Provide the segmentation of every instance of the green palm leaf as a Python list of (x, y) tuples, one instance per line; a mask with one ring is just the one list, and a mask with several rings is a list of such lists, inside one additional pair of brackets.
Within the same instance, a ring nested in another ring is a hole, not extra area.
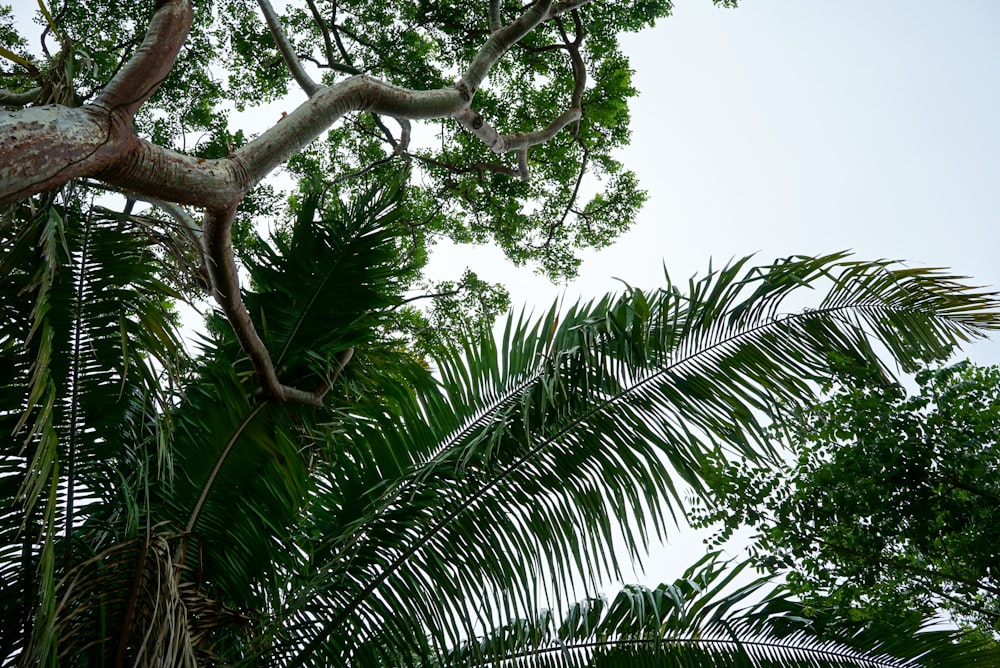
[(401, 295), (414, 275), (404, 259), (399, 235), (401, 190), (398, 182), (389, 181), (352, 201), (348, 207), (335, 199), (320, 209), (320, 196), (312, 193), (304, 197), (289, 235), (275, 234), (269, 243), (257, 243), (258, 252), (247, 261), (254, 290), (246, 296), (247, 306), (273, 357), (277, 370), (289, 383), (299, 383), (311, 375), (314, 384), (331, 372), (331, 363), (347, 344), (371, 342), (380, 324), (378, 314), (401, 303)]
[(434, 666), (496, 666), (580, 668), (623, 666), (641, 666), (679, 668), (686, 666), (754, 666), (760, 668), (834, 668), (839, 667), (896, 668), (904, 666), (981, 666), (998, 660), (1000, 652), (997, 647), (965, 640), (961, 632), (928, 629), (933, 620), (898, 629), (894, 638), (874, 633), (867, 627), (842, 620), (829, 620), (808, 611), (779, 587), (765, 595), (762, 589), (772, 583), (768, 576), (735, 586), (748, 562), (733, 566), (712, 553), (687, 570), (677, 581), (651, 589), (628, 585), (610, 602), (602, 598), (584, 600), (572, 606), (562, 620), (548, 613), (508, 625), (442, 656)]
[[(313, 535), (323, 537), (303, 547), (315, 575), (292, 600), (290, 625), (274, 629), (277, 651), (294, 665), (335, 660), (359, 640), (378, 638), (385, 659), (412, 652), (415, 638), (429, 633), (429, 647), (447, 648), (485, 621), (523, 617), (544, 604), (565, 602), (581, 582), (586, 588), (620, 572), (614, 541), (621, 540), (633, 558), (644, 553), (648, 527), (662, 535), (672, 514), (682, 510), (679, 482), (701, 492), (700, 469), (715, 443), (746, 459), (772, 456), (762, 416), (780, 406), (813, 400), (813, 379), (823, 378), (835, 356), (851, 356), (889, 372), (875, 351), (883, 345), (905, 369), (922, 359), (943, 357), (957, 344), (1000, 326), (993, 297), (938, 271), (901, 269), (888, 262), (856, 263), (839, 254), (819, 258), (791, 258), (763, 268), (749, 268), (746, 258), (689, 284), (685, 292), (671, 282), (653, 294), (630, 289), (622, 296), (575, 307), (557, 319), (555, 310), (535, 323), (510, 320), (501, 341), (485, 335), (436, 360), (442, 381), (437, 389), (416, 388), (407, 406), (358, 406), (357, 413), (368, 417), (346, 422), (335, 437), (343, 456), (318, 472)], [(345, 516), (339, 488), (357, 470), (378, 471), (380, 480)], [(785, 304), (807, 289), (825, 284), (826, 294), (812, 308), (785, 315)]]
[[(36, 650), (44, 657), (57, 650), (46, 632), (55, 610), (55, 582), (65, 571), (138, 526), (138, 503), (126, 503), (132, 490), (148, 482), (146, 466), (135, 466), (138, 459), (145, 459), (144, 442), (160, 422), (159, 412), (170, 400), (170, 383), (162, 377), (176, 367), (180, 348), (168, 304), (176, 296), (161, 278), (161, 265), (142, 234), (128, 234), (119, 223), (96, 215), (82, 216), (77, 201), (61, 207), (48, 199), (10, 209), (1, 234), (3, 258), (0, 273), (4, 317), (0, 327), (0, 365), (5, 371), (0, 387), (0, 427), (9, 435), (0, 451), (5, 515), (0, 548), (5, 582), (15, 583), (0, 594), (4, 649), (23, 651), (25, 639), (34, 632)], [(8, 569), (18, 574), (8, 579)]]

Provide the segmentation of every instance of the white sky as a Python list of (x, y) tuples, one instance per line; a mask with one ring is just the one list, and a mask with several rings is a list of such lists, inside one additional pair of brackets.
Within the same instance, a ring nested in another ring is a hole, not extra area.
[[(482, 277), (508, 283), (515, 308), (526, 304), (540, 310), (565, 293), (566, 299), (588, 298), (620, 288), (613, 276), (639, 287), (654, 288), (661, 283), (663, 263), (677, 280), (705, 270), (710, 257), (717, 263), (755, 252), (763, 263), (780, 256), (854, 249), (860, 259), (898, 258), (916, 265), (950, 267), (982, 284), (1000, 287), (1000, 266), (996, 263), (1000, 197), (1000, 1), (987, 0), (744, 0), (739, 10), (716, 9), (709, 0), (676, 0), (675, 15), (653, 30), (626, 40), (641, 96), (633, 106), (633, 145), (620, 156), (638, 175), (651, 197), (633, 229), (610, 249), (587, 255), (579, 279), (567, 287), (554, 286), (526, 270), (513, 269), (493, 250), (437, 254), (439, 277), (453, 278), (469, 262)], [(690, 532), (653, 551), (643, 583), (672, 581), (702, 553), (701, 536)], [(989, 342), (975, 346), (970, 355), (981, 363), (1000, 363), (1000, 344)], [(19, 12), (33, 2), (16, 0)]]

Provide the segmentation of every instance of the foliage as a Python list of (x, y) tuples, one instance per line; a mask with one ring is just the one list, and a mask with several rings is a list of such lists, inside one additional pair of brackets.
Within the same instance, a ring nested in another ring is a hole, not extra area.
[[(572, 600), (620, 572), (622, 559), (640, 559), (652, 534), (663, 536), (681, 509), (680, 480), (700, 491), (714, 441), (752, 462), (774, 456), (758, 411), (812, 401), (810, 379), (824, 374), (833, 354), (866, 361), (883, 372), (871, 342), (880, 340), (907, 368), (997, 326), (993, 299), (946, 276), (832, 257), (787, 259), (755, 269), (746, 259), (689, 282), (647, 292), (635, 289), (534, 320), (511, 318), (501, 336), (480, 328), (454, 331), (454, 343), (421, 360), (393, 328), (406, 286), (400, 189), (390, 184), (346, 205), (305, 195), (292, 224), (253, 242), (246, 302), (284, 377), (331, 386), (322, 407), (275, 403), (260, 396), (247, 358), (217, 315), (195, 358), (183, 353), (167, 303), (173, 297), (157, 235), (141, 236), (153, 222), (50, 201), (41, 208), (19, 207), (8, 214), (3, 253), (3, 418), (16, 437), (3, 443), (2, 569), (1, 646), (7, 660), (93, 664), (114, 656), (140, 663), (262, 662), (271, 665), (465, 665), (469, 638), (488, 640), (544, 609), (573, 608)], [(592, 641), (612, 647), (636, 638), (618, 612), (678, 592), (708, 596), (678, 622), (701, 623), (694, 609), (733, 609), (721, 588), (705, 584), (694, 589), (626, 590)], [(807, 630), (780, 637), (782, 665), (810, 665), (788, 657), (827, 638)], [(781, 316), (781, 305), (810, 286), (828, 289), (817, 309)], [(696, 662), (715, 655), (716, 642), (682, 643), (668, 651)], [(550, 666), (555, 659), (550, 646), (536, 645), (513, 663)], [(972, 656), (949, 635), (923, 637), (945, 653)], [(600, 649), (572, 653), (573, 661), (611, 661)], [(741, 641), (757, 637), (758, 627), (732, 626)]]
[[(591, 2), (564, 19), (543, 24), (494, 67), (487, 88), (478, 93), (479, 110), (503, 133), (534, 131), (548, 124), (567, 103), (575, 84), (567, 44), (582, 43), (580, 56), (592, 80), (582, 95), (583, 118), (572, 134), (565, 132), (531, 150), (531, 182), (518, 180), (516, 156), (497, 157), (478, 139), (449, 119), (433, 122), (407, 150), (393, 121), (369, 114), (354, 115), (312, 143), (288, 163), (288, 172), (308, 189), (332, 188), (346, 201), (411, 164), (414, 178), (402, 204), (413, 231), (414, 254), (424, 254), (436, 238), (447, 237), (461, 243), (493, 243), (517, 264), (532, 263), (556, 279), (576, 274), (578, 249), (604, 247), (629, 227), (645, 196), (635, 178), (612, 155), (628, 141), (628, 101), (635, 96), (630, 67), (617, 42), (622, 34), (639, 30), (670, 14), (670, 0), (652, 0), (643, 3)], [(196, 4), (193, 29), (174, 67), (136, 119), (143, 138), (203, 158), (219, 158), (246, 144), (253, 134), (232, 119), (232, 109), (244, 111), (287, 97), (294, 82), (254, 1), (225, 0)], [(485, 4), (351, 1), (289, 3), (281, 21), (293, 46), (326, 86), (358, 73), (419, 90), (448, 86), (468, 64), (489, 34)], [(154, 5), (151, 0), (138, 2), (56, 3), (51, 14), (67, 44), (85, 53), (89, 68), (79, 68), (70, 83), (81, 101), (93, 98), (141, 43)], [(2, 7), (0, 28), (34, 72), (46, 71), (51, 30), (41, 54), (29, 54), (9, 18), (10, 8)], [(10, 70), (0, 87), (20, 94), (38, 85), (32, 73), (7, 60)], [(241, 207), (242, 230), (252, 217), (281, 204), (266, 192), (262, 201)], [(500, 19), (510, 22), (521, 9), (517, 3), (499, 2)], [(64, 44), (50, 46), (57, 55)]]
[[(632, 289), (534, 319), (510, 316), (500, 336), (489, 326), (507, 295), (469, 272), (433, 288), (438, 300), (425, 317), (408, 300), (436, 238), (497, 245), (516, 263), (532, 263), (555, 278), (574, 274), (576, 249), (606, 245), (629, 224), (645, 196), (613, 154), (628, 138), (628, 100), (636, 93), (617, 39), (670, 13), (670, 1), (534, 3), (304, 2), (266, 26), (249, 0), (106, 2), (41, 6), (42, 53), (32, 53), (0, 9), (5, 65), (0, 101), (14, 140), (2, 155), (46, 157), (8, 162), (21, 181), (5, 186), (0, 251), (0, 426), (13, 436), (0, 442), (0, 657), (24, 665), (514, 665), (601, 665), (648, 662), (784, 665), (906, 665), (918, 653), (925, 665), (958, 665), (994, 655), (956, 633), (922, 632), (916, 623), (873, 640), (868, 628), (819, 618), (780, 592), (755, 605), (745, 599), (764, 582), (727, 591), (733, 576), (712, 556), (671, 586), (627, 589), (607, 607), (587, 596), (665, 533), (682, 511), (681, 485), (706, 493), (704, 474), (717, 446), (752, 463), (775, 457), (764, 417), (779, 407), (808, 405), (832, 361), (847, 358), (882, 376), (890, 372), (874, 351), (882, 345), (904, 369), (945, 356), (955, 345), (1000, 327), (996, 300), (948, 275), (832, 256), (788, 258), (754, 269), (746, 258), (696, 279), (650, 291)], [(453, 117), (410, 143), (410, 123), (427, 109), (393, 120), (359, 111), (317, 138), (309, 107), (342, 118), (315, 98), (273, 121), (262, 142), (229, 121), (233, 113), (285, 98), (293, 80), (311, 96), (320, 87), (292, 74), (303, 60), (320, 76), (331, 92), (378, 89), (378, 95), (446, 97)], [(195, 355), (181, 345), (175, 302), (199, 302), (194, 273), (227, 314), (211, 313)], [(486, 117), (501, 137), (558, 128), (528, 149), (494, 154), (480, 135)], [(284, 204), (269, 184), (247, 191), (287, 157), (286, 170), (299, 184)], [(786, 314), (784, 304), (812, 286), (826, 289), (815, 309)], [(526, 26), (536, 8), (543, 21), (491, 56), (505, 25)], [(53, 135), (72, 152), (106, 122), (79, 160), (48, 150)], [(261, 392), (257, 382), (266, 361), (280, 391)], [(58, 118), (37, 133), (19, 120)], [(249, 279), (240, 292), (232, 244)], [(311, 401), (281, 402), (291, 384)], [(543, 608), (571, 611), (558, 628)], [(560, 108), (573, 117), (562, 126), (547, 116)], [(203, 225), (181, 203), (205, 208)], [(140, 196), (155, 210), (134, 210)]]
[(709, 553), (674, 582), (653, 589), (628, 585), (612, 600), (594, 598), (575, 603), (561, 619), (547, 612), (534, 619), (519, 620), (450, 653), (441, 665), (540, 665), (570, 668), (596, 666), (639, 666), (683, 668), (687, 666), (830, 667), (852, 666), (881, 667), (923, 665), (982, 666), (994, 659), (998, 651), (984, 643), (957, 645), (951, 641), (963, 637), (960, 632), (925, 629), (905, 623), (897, 625), (890, 633), (878, 632), (866, 625), (808, 612), (780, 586), (765, 592), (772, 579), (766, 576), (737, 585), (749, 562), (734, 564), (723, 561), (718, 553)]
[(752, 550), (757, 562), (770, 570), (787, 570), (789, 587), (812, 605), (867, 620), (897, 620), (947, 611), (958, 622), (978, 628), (988, 638), (1000, 629), (1000, 583), (998, 579), (1000, 533), (996, 520), (1000, 489), (1000, 369), (963, 362), (946, 368), (925, 368), (915, 375), (919, 392), (911, 397), (898, 383), (888, 383), (851, 364), (839, 370), (827, 400), (783, 420), (777, 433), (792, 446), (791, 456), (781, 466), (770, 468), (720, 460), (712, 483), (717, 510), (703, 514), (703, 521), (724, 520), (724, 534), (746, 523), (758, 533)]

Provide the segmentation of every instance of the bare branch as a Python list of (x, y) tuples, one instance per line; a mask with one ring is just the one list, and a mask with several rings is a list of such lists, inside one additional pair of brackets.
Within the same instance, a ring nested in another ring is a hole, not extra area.
[(571, 211), (578, 197), (583, 178), (586, 171), (589, 155), (589, 149), (578, 137), (577, 141), (583, 146), (583, 154), (577, 176), (573, 191), (557, 226), (562, 226)]
[(527, 182), (530, 180), (530, 176), (527, 159), (527, 148), (524, 148), (517, 151), (518, 167), (518, 174), (522, 181)]
[(489, 3), (488, 17), (490, 34), (496, 32), (501, 29), (501, 4), (502, 0), (490, 0)]
[(574, 78), (574, 89), (571, 96), (571, 108), (581, 108), (583, 95), (585, 91), (587, 74), (585, 64), (579, 51), (584, 35), (584, 30), (577, 10), (573, 10), (572, 15), (574, 23), (575, 36), (572, 42), (568, 37), (560, 19), (556, 19), (558, 26), (571, 60)]
[(553, 18), (580, 8), (591, 3), (594, 0), (563, 0), (559, 2), (553, 2), (546, 18)]
[(553, 0), (539, 0), (510, 24), (493, 32), (476, 54), (459, 83), (459, 88), (467, 91), (470, 99), (482, 82), (491, 68), (510, 48), (547, 18)]
[(408, 150), (411, 137), (411, 125), (410, 121), (404, 118), (394, 119), (399, 123), (401, 130), (400, 138), (394, 149), (395, 154), (405, 154)]
[[(576, 34), (574, 40), (570, 41), (560, 21), (559, 28), (565, 44), (557, 47), (566, 49), (572, 62), (574, 81), (574, 88), (571, 98), (570, 108), (555, 119), (545, 128), (534, 132), (501, 135), (475, 111), (468, 106), (452, 116), (461, 125), (478, 137), (495, 153), (517, 151), (519, 169), (518, 174), (524, 182), (530, 179), (527, 160), (527, 150), (536, 145), (549, 141), (570, 123), (574, 124), (574, 135), (577, 131), (582, 114), (582, 99), (586, 86), (586, 68), (578, 49), (583, 37), (583, 30), (578, 14), (573, 7), (562, 11), (572, 10)], [(512, 46), (524, 35), (519, 30), (529, 31), (539, 22), (552, 15), (548, 10), (551, 3), (540, 2), (527, 11), (513, 23), (502, 29), (493, 27), (494, 11), (499, 14), (499, 6), (491, 1), (491, 37), (480, 50), (459, 86), (465, 85), (471, 97), (479, 81), (474, 80), (482, 67), (484, 73)]]
[(334, 57), (334, 50), (329, 31), (314, 1), (315, 0), (307, 0), (307, 4), (319, 29), (323, 37), (325, 52), (328, 64), (332, 67), (336, 60)]
[(17, 93), (4, 89), (0, 89), (0, 105), (5, 106), (24, 106), (31, 103), (36, 100), (41, 92), (41, 87), (35, 87), (23, 93)]
[(293, 77), (309, 98), (323, 88), (317, 83), (305, 72), (300, 61), (291, 45), (276, 13), (268, 0), (257, 0), (272, 36), (275, 41), (283, 60)]
[(349, 111), (366, 111), (404, 119), (439, 118), (450, 116), (468, 105), (458, 90), (450, 87), (428, 91), (417, 91), (393, 86), (365, 75), (359, 75), (324, 89), (301, 105), (279, 123), (233, 154), (232, 159), (241, 163), (247, 174), (258, 180), (282, 163)]
[(581, 117), (581, 110), (577, 108), (568, 110), (556, 118), (545, 128), (532, 132), (501, 135), (489, 124), (483, 120), (480, 114), (468, 108), (452, 115), (460, 124), (478, 137), (495, 153), (524, 149), (549, 141), (564, 128)]
[(256, 331), (241, 295), (239, 283), (231, 241), (231, 230), (236, 209), (235, 205), (229, 208), (206, 209), (203, 241), (212, 294), (228, 319), (242, 347), (250, 359), (267, 395), (277, 402), (291, 401), (312, 406), (320, 406), (327, 388), (317, 392), (308, 392), (283, 385), (278, 379), (268, 351)]
[(347, 66), (354, 67), (352, 59), (349, 53), (345, 47), (341, 38), (336, 20), (337, 8), (336, 2), (332, 1), (331, 18), (330, 25), (334, 41), (341, 56)]
[(318, 69), (329, 69), (346, 74), (354, 75), (361, 73), (356, 68), (348, 67), (336, 62), (321, 62), (316, 58), (307, 54), (298, 54), (298, 59), (312, 62)]
[(148, 30), (137, 52), (97, 96), (93, 105), (108, 111), (119, 111), (130, 119), (144, 102), (152, 95), (169, 73), (186, 38), (193, 19), (193, 9), (191, 0), (159, 0)]

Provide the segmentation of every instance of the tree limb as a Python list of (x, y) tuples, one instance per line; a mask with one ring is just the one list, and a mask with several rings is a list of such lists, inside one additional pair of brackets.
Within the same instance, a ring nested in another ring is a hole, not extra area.
[(555, 119), (544, 129), (526, 133), (516, 133), (505, 135), (500, 135), (495, 128), (485, 121), (479, 113), (467, 107), (452, 115), (460, 124), (478, 137), (495, 153), (500, 153), (525, 149), (549, 141), (568, 125), (580, 119), (582, 114), (579, 108), (566, 110)]
[(17, 93), (4, 89), (0, 89), (0, 105), (7, 106), (15, 106), (22, 107), (34, 101), (38, 97), (41, 92), (41, 87), (34, 87), (27, 91), (21, 93)]
[(489, 30), (491, 34), (501, 29), (501, 4), (502, 0), (489, 0), (488, 16)]
[(512, 23), (493, 32), (476, 54), (458, 85), (467, 92), (470, 100), (492, 67), (510, 48), (547, 18), (553, 0), (539, 0)]
[(157, 0), (150, 26), (137, 52), (97, 96), (92, 105), (108, 111), (119, 110), (129, 119), (156, 90), (161, 82), (167, 77), (188, 34), (193, 20), (193, 8), (191, 0)]
[[(527, 177), (527, 148), (551, 139), (567, 125), (580, 118), (579, 98), (584, 84), (574, 61), (575, 84), (573, 105), (544, 128), (535, 132), (501, 135), (470, 108), (474, 94), (492, 67), (512, 46), (552, 14), (553, 0), (538, 0), (511, 23), (493, 32), (473, 58), (460, 81), (454, 86), (422, 91), (396, 87), (367, 75), (357, 75), (328, 87), (319, 87), (301, 72), (296, 78), (311, 96), (289, 115), (225, 159), (206, 160), (161, 147), (136, 136), (131, 124), (134, 114), (168, 74), (190, 28), (194, 14), (190, 0), (158, 0), (148, 32), (136, 53), (90, 104), (75, 108), (53, 105), (0, 113), (0, 204), (56, 188), (76, 177), (95, 177), (138, 196), (205, 208), (202, 242), (213, 294), (226, 314), (270, 397), (318, 406), (323, 396), (282, 385), (242, 301), (231, 242), (231, 229), (237, 206), (253, 186), (348, 112), (363, 111), (394, 117), (402, 126), (401, 142), (394, 145), (396, 155), (405, 153), (411, 119), (453, 118), (476, 134), (495, 152), (518, 151), (519, 176)], [(293, 75), (302, 68), (267, 0), (258, 0)]]
[(276, 13), (268, 0), (257, 0), (272, 36), (275, 41), (283, 60), (293, 77), (306, 94), (311, 97), (324, 87), (317, 83), (305, 72), (297, 55), (291, 45)]
[(448, 163), (417, 153), (407, 154), (420, 162), (444, 169), (455, 174), (461, 174), (489, 172), (500, 174), (511, 177), (519, 177), (519, 169), (508, 167), (504, 165), (483, 162), (479, 162), (463, 165), (456, 165)]

